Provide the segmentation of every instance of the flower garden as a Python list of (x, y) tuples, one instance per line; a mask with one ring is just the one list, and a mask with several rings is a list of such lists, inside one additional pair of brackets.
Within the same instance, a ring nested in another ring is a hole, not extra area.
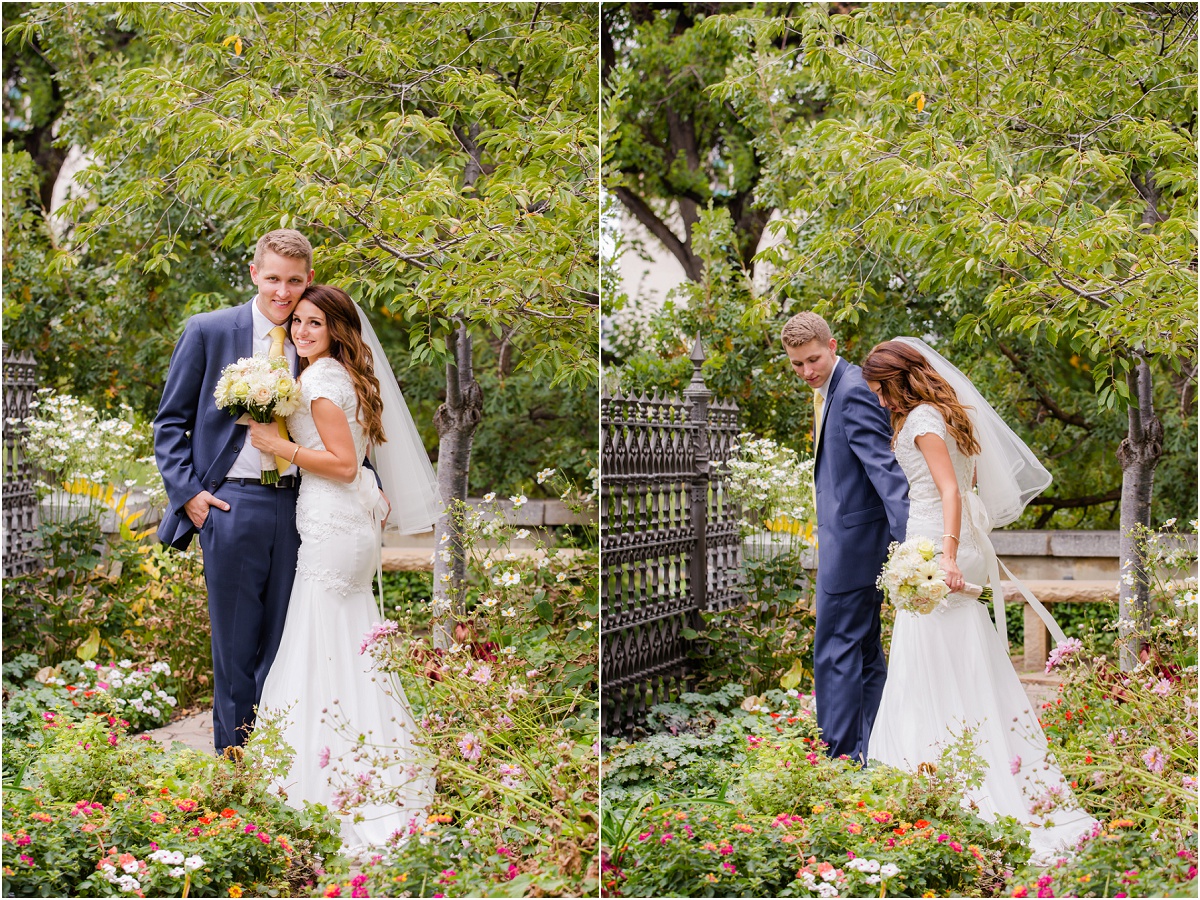
[[(603, 896), (814, 897), (919, 896), (1073, 897), (1193, 897), (1197, 891), (1197, 655), (1197, 589), (1191, 572), (1196, 556), (1169, 533), (1138, 536), (1155, 577), (1148, 619), (1127, 639), (1143, 650), (1134, 671), (1120, 671), (1115, 605), (1054, 650), (1046, 666), (1062, 680), (1038, 713), (1052, 751), (1077, 800), (1098, 822), (1072, 852), (1050, 862), (1032, 861), (1027, 832), (1014, 820), (985, 821), (963, 796), (982, 777), (967, 733), (915, 773), (827, 758), (820, 744), (805, 657), (812, 635), (810, 584), (794, 576), (803, 566), (805, 526), (780, 516), (786, 506), (804, 516), (808, 464), (765, 441), (743, 437), (743, 462), (729, 489), (767, 528), (750, 539), (782, 547), (776, 556), (752, 554), (746, 563), (749, 600), (744, 606), (706, 617), (697, 690), (653, 707), (636, 737), (605, 740), (602, 885)], [(1050, 790), (1035, 803), (1051, 814), (1065, 799)]]
[[(589, 527), (565, 526), (528, 556), (512, 553), (511, 543), (531, 536), (508, 521), (494, 498), (481, 509), (457, 506), (469, 587), (448, 648), (435, 648), (429, 638), (432, 590), (428, 573), (390, 573), (384, 579), (389, 619), (362, 639), (383, 677), (399, 679), (424, 730), (422, 745), (438, 778), (433, 806), (391, 845), (363, 858), (342, 855), (336, 814), (389, 798), (379, 785), (358, 783), (339, 794), (340, 809), (292, 809), (274, 786), (291, 756), (271, 722), (260, 723), (241, 760), (221, 758), (177, 744), (168, 748), (146, 733), (185, 712), (204, 712), (212, 694), (207, 613), (200, 553), (164, 551), (110, 492), (95, 489), (129, 470), (131, 481), (149, 474), (137, 455), (145, 452), (149, 430), (131, 426), (110, 447), (88, 451), (85, 438), (103, 418), (82, 403), (44, 403), (38, 419), (52, 421), (56, 441), (41, 443), (45, 462), (66, 472), (90, 451), (96, 480), (78, 487), (102, 510), (122, 512), (121, 535), (102, 540), (94, 514), (42, 525), (41, 569), (7, 581), (5, 592), (3, 878), (4, 896), (570, 896), (595, 894), (598, 883), (598, 753), (595, 533)], [(592, 499), (546, 468), (529, 479), (579, 511)]]

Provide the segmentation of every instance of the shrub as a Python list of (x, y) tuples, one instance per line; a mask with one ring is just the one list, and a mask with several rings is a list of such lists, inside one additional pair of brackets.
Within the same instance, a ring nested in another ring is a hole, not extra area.
[[(146, 896), (215, 896), (292, 893), (314, 878), (317, 856), (334, 852), (339, 846), (337, 825), (323, 808), (314, 806), (295, 812), (267, 790), (275, 771), (261, 758), (248, 753), (244, 763), (234, 763), (186, 750), (170, 753), (146, 735), (131, 739), (119, 719), (91, 714), (79, 722), (50, 722), (43, 752), (27, 771), (26, 784), (7, 784), (3, 813), (5, 856), (3, 887), (4, 896), (107, 896), (140, 892)], [(268, 734), (261, 738), (264, 747), (272, 741)]]

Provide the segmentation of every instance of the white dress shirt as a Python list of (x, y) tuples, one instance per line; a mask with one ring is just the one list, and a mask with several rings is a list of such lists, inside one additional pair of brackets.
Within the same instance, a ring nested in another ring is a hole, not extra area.
[[(252, 446), (247, 429), (243, 446), (227, 474), (226, 478), (245, 478), (258, 479), (261, 471), (261, 452)], [(272, 340), (270, 333), (275, 326), (259, 308), (257, 295), (252, 307), (253, 329), (254, 333), (253, 352), (268, 354), (271, 349)], [(285, 334), (284, 351), (290, 367), (290, 371), (295, 372), (297, 355), (289, 333)], [(279, 475), (297, 474), (298, 468), (293, 464), (281, 471)], [(288, 333), (288, 324), (282, 326)]]

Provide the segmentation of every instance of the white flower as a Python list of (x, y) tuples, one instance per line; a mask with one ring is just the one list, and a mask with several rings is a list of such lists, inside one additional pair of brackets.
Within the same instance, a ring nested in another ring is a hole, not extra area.
[(483, 597), (480, 601), (484, 606), (490, 609), (496, 606), (500, 602), (497, 598), (491, 597)]
[(494, 565), (494, 561), (490, 558), (485, 558), (482, 563), (483, 570), (490, 570)]
[(502, 616), (511, 618), (516, 616), (516, 612), (515, 608), (510, 606), (502, 611)]
[(489, 492), (482, 498), (484, 502), (490, 502), (494, 500), (496, 496), (495, 492)]
[(899, 867), (892, 863), (884, 863), (880, 869), (880, 874), (884, 877), (891, 877), (900, 873)]
[(518, 509), (527, 503), (529, 499), (523, 494), (518, 495), (513, 495), (509, 498), (512, 503), (514, 509)]
[(522, 540), (529, 537), (530, 533), (528, 529), (521, 529), (514, 534), (515, 539)]
[(134, 874), (138, 871), (139, 867), (137, 860), (133, 859), (121, 866), (123, 871), (129, 874)]
[(516, 651), (514, 647), (509, 646), (501, 649), (501, 653), (506, 656), (510, 656), (514, 655)]
[(585, 620), (577, 626), (582, 630), (587, 631), (594, 627), (594, 623), (590, 620)]
[(518, 585), (521, 581), (521, 577), (519, 573), (514, 571), (509, 571), (504, 573), (500, 577), (500, 583), (504, 586), (508, 586), (509, 587)]
[(561, 572), (557, 574), (556, 579), (557, 582), (561, 583), (567, 580), (567, 576), (566, 573)]
[(556, 470), (552, 468), (547, 468), (540, 471), (536, 474), (536, 479), (538, 484), (542, 484), (554, 475)]
[(190, 871), (194, 871), (205, 865), (204, 860), (199, 855), (194, 855), (184, 860), (184, 867)]
[(448, 532), (444, 532), (441, 536), (439, 543), (445, 543), (450, 540), (450, 536)]

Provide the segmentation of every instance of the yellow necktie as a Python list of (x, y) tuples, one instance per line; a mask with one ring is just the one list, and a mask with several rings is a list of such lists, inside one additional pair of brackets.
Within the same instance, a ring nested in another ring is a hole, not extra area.
[[(272, 341), (269, 355), (270, 359), (281, 358), (286, 358), (284, 351), (284, 341), (287, 331), (281, 326), (274, 326), (269, 333)], [(276, 415), (275, 420), (281, 437), (287, 440), (289, 437), (284, 419)], [(276, 456), (277, 469), (281, 475), (291, 464), (287, 459)]]
[(813, 454), (815, 459), (816, 453), (820, 438), (822, 415), (824, 399), (822, 394), (818, 392), (814, 392), (814, 425)]
[[(819, 392), (814, 392), (814, 415), (813, 438), (813, 459), (815, 464), (820, 438), (822, 413), (824, 400), (823, 395)], [(815, 478), (814, 476), (813, 486), (814, 520), (816, 517), (816, 497)]]

